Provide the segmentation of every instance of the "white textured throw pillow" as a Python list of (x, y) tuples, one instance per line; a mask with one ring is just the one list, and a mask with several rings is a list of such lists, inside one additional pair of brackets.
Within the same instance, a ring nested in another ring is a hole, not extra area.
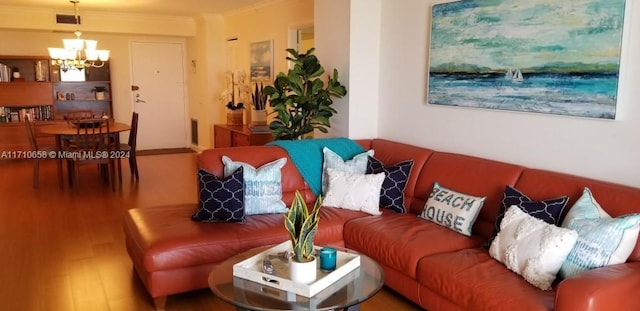
[(326, 196), (328, 179), (328, 169), (332, 169), (352, 173), (365, 174), (367, 168), (368, 158), (370, 156), (374, 156), (374, 150), (370, 150), (366, 152), (355, 155), (352, 159), (346, 161), (339, 155), (326, 147), (323, 147), (323, 162), (322, 185), (322, 193)]
[(502, 263), (509, 269), (522, 276), (526, 281), (543, 290), (549, 290), (562, 264), (576, 242), (578, 235), (574, 230), (554, 226), (527, 214), (518, 207), (514, 205), (507, 210), (500, 226), (502, 228), (491, 244), (489, 251), (490, 256)]
[(473, 225), (486, 197), (477, 197), (454, 191), (441, 186), (438, 182), (434, 182), (434, 187), (426, 203), (422, 212), (418, 217), (426, 219), (451, 229), (467, 236), (470, 236)]
[(323, 201), (323, 206), (327, 206), (365, 212), (372, 215), (381, 215), (379, 208), (380, 190), (385, 177), (385, 173), (371, 174), (367, 174), (347, 173), (347, 172), (328, 169), (328, 174), (327, 193)]

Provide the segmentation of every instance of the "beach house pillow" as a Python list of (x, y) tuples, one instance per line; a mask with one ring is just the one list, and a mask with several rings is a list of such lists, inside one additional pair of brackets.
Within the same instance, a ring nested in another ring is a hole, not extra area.
[(422, 212), (418, 217), (426, 219), (451, 229), (464, 235), (471, 236), (472, 227), (478, 214), (482, 207), (486, 197), (477, 197), (451, 190), (441, 186), (438, 182), (435, 182), (433, 189), (426, 203)]
[(392, 166), (386, 166), (379, 160), (373, 157), (368, 157), (368, 160), (366, 173), (369, 174), (385, 173), (385, 178), (380, 193), (380, 205), (381, 207), (390, 209), (399, 213), (406, 213), (406, 209), (404, 205), (404, 190), (407, 184), (409, 175), (413, 164), (413, 160), (409, 160), (398, 163)]
[(198, 178), (199, 204), (199, 209), (192, 217), (193, 220), (208, 222), (234, 222), (245, 223), (244, 198), (244, 188), (243, 169), (241, 166), (229, 176), (222, 178), (216, 176), (205, 170), (200, 168), (197, 170)]
[(613, 218), (605, 212), (594, 198), (590, 190), (585, 188), (582, 195), (568, 212), (561, 226), (577, 231), (579, 236), (576, 244), (566, 259), (560, 271), (560, 277), (569, 278), (584, 271), (596, 268), (625, 262), (635, 247), (640, 229), (640, 214), (631, 214)]
[(335, 207), (365, 212), (372, 215), (381, 215), (379, 208), (380, 190), (385, 177), (385, 173), (371, 174), (364, 174), (352, 173), (330, 169), (328, 171), (327, 193), (323, 201), (323, 206)]
[(484, 246), (488, 248), (492, 240), (500, 230), (500, 223), (508, 207), (515, 205), (519, 207), (525, 212), (530, 215), (551, 224), (558, 226), (560, 225), (560, 218), (565, 207), (569, 200), (568, 196), (564, 196), (556, 198), (539, 201), (534, 201), (518, 190), (512, 187), (507, 185), (505, 189), (501, 205), (494, 227), (494, 232), (492, 236)]
[(223, 155), (222, 160), (224, 164), (224, 175), (229, 176), (241, 166), (244, 171), (243, 176), (245, 185), (244, 192), (244, 200), (245, 214), (248, 215), (274, 213), (284, 213), (288, 211), (285, 204), (282, 199), (281, 169), (286, 164), (287, 158), (282, 158), (266, 164), (257, 169), (247, 163), (234, 161)]
[(346, 161), (339, 155), (327, 147), (323, 147), (323, 163), (322, 186), (322, 194), (326, 195), (328, 175), (327, 170), (329, 168), (346, 172), (363, 174), (366, 172), (368, 160), (368, 156), (374, 156), (374, 150), (370, 150), (356, 155), (351, 159)]
[(549, 290), (566, 257), (574, 246), (578, 237), (578, 233), (572, 230), (555, 226), (547, 223), (526, 213), (515, 205), (508, 208), (501, 223), (501, 230), (491, 244), (489, 251), (490, 256), (502, 263), (510, 270), (522, 276), (526, 281), (543, 290)]

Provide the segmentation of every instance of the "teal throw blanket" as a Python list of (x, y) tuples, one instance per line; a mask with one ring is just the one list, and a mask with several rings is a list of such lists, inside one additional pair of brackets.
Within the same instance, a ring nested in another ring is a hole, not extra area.
[(340, 156), (345, 160), (349, 160), (356, 155), (366, 151), (356, 142), (347, 138), (342, 137), (340, 138), (326, 138), (314, 139), (292, 140), (280, 140), (269, 142), (267, 145), (279, 146), (287, 151), (292, 161), (313, 192), (317, 195), (321, 195), (322, 185), (323, 148), (327, 147)]

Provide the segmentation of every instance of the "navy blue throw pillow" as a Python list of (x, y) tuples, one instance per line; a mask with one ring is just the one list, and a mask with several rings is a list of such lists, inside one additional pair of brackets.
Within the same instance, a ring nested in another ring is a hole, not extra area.
[(507, 185), (503, 197), (502, 202), (494, 227), (494, 232), (492, 236), (484, 246), (488, 248), (493, 240), (500, 230), (500, 225), (508, 208), (513, 205), (519, 206), (521, 210), (530, 215), (553, 225), (560, 226), (561, 217), (562, 213), (568, 202), (569, 198), (566, 196), (540, 201), (533, 201), (527, 196), (516, 189)]
[(386, 167), (381, 161), (373, 157), (369, 157), (368, 160), (366, 174), (376, 174), (384, 172), (385, 176), (380, 193), (380, 207), (387, 208), (399, 213), (406, 213), (406, 209), (404, 205), (404, 193), (413, 164), (413, 160), (404, 161), (391, 166)]
[(199, 210), (192, 216), (193, 220), (208, 222), (232, 222), (245, 223), (244, 196), (244, 188), (243, 169), (241, 166), (229, 176), (225, 178), (218, 177), (198, 167)]

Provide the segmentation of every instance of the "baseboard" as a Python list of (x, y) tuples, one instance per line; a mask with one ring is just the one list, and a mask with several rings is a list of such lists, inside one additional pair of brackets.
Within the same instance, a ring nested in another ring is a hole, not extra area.
[(164, 154), (185, 153), (192, 153), (197, 152), (189, 148), (170, 148), (166, 149), (158, 149), (144, 150), (140, 150), (136, 151), (136, 156), (155, 155)]

